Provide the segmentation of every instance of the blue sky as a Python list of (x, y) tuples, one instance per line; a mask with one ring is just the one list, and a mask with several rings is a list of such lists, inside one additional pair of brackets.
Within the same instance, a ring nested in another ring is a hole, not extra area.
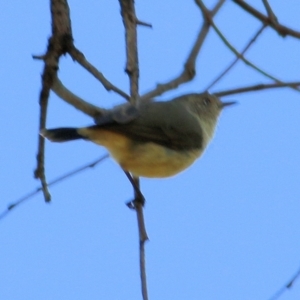
[[(300, 187), (299, 183), (300, 147), (300, 94), (290, 89), (277, 89), (232, 96), (225, 99), (237, 100), (239, 104), (226, 110), (221, 116), (216, 134), (203, 157), (184, 173), (169, 179), (141, 179), (142, 189), (146, 198), (145, 217), (150, 241), (146, 246), (149, 299), (207, 299), (238, 300), (267, 299), (300, 268)], [(18, 300), (87, 299), (141, 299), (139, 279), (136, 215), (123, 204), (132, 197), (132, 188), (116, 163), (109, 159), (96, 168), (77, 175), (50, 189), (53, 201), (45, 205), (41, 193), (19, 207), (0, 222), (0, 299)], [(44, 53), (50, 30), (49, 3), (36, 1), (3, 2), (0, 21), (1, 65), (0, 76), (1, 84), (0, 97), (1, 101), (0, 138), (1, 143), (0, 170), (1, 190), (0, 211), (5, 210), (7, 205), (40, 185), (33, 177), (37, 149), (40, 79), (42, 62), (32, 60), (31, 55)], [(181, 72), (183, 63), (201, 25), (201, 14), (193, 1), (136, 1), (138, 18), (153, 25), (153, 29), (139, 28), (140, 89), (141, 95), (153, 88), (158, 83), (165, 82)], [(125, 60), (123, 30), (118, 1), (74, 1), (70, 5), (75, 44), (106, 77), (119, 87), (128, 92), (128, 78), (124, 72)], [(290, 37), (284, 39), (271, 29), (267, 29), (245, 57), (281, 80), (300, 81), (300, 41)], [(200, 92), (235, 58), (212, 31), (197, 61), (197, 76), (194, 81), (164, 95), (161, 100), (189, 92)], [(105, 150), (90, 143), (79, 141), (63, 144), (46, 143), (46, 171), (49, 180), (105, 154)], [(68, 57), (61, 58), (59, 75), (64, 84), (76, 94), (97, 105), (108, 108), (123, 101), (117, 94), (106, 92), (101, 85)], [(231, 43), (240, 50), (261, 25), (228, 0), (216, 18), (216, 23)], [(49, 106), (48, 127), (92, 125), (92, 120), (65, 103), (52, 94)], [(216, 85), (210, 92), (271, 81), (239, 62), (228, 76)], [(269, 1), (281, 23), (299, 31), (300, 4), (295, 0), (281, 1)], [(285, 300), (300, 299), (300, 281), (279, 299)], [(253, 5), (263, 11), (261, 1), (252, 0)], [(215, 1), (204, 1), (210, 8)]]

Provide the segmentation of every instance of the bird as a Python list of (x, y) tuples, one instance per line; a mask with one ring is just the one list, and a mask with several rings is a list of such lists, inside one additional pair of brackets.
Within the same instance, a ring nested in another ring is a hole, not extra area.
[(53, 142), (63, 142), (81, 139), (90, 141), (106, 148), (112, 157), (121, 167), (125, 172), (129, 172), (135, 177), (158, 178), (164, 178), (173, 176), (185, 170), (200, 157), (213, 137), (219, 116), (224, 107), (232, 105), (237, 102), (222, 102), (217, 96), (206, 93), (193, 93), (180, 96), (168, 101), (154, 101), (142, 102), (136, 107), (130, 104), (122, 105), (111, 110), (107, 110), (106, 114), (96, 119), (96, 124), (91, 126), (76, 128), (67, 127), (50, 129), (42, 129), (40, 133), (43, 137)]

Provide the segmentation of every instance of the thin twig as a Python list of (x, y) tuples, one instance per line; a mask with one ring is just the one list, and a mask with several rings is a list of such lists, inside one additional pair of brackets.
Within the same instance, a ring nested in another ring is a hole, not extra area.
[(215, 16), (215, 15), (219, 10), (225, 2), (225, 0), (220, 0), (216, 3), (215, 7), (211, 10), (211, 15), (212, 17)]
[[(89, 168), (93, 168), (105, 159), (109, 157), (109, 155), (107, 154), (103, 156), (90, 163), (83, 166), (77, 168), (61, 176), (60, 176), (53, 180), (48, 183), (48, 186), (52, 186), (58, 183), (63, 181), (68, 178), (81, 172)], [(9, 205), (8, 205), (7, 209), (0, 214), (0, 220), (1, 220), (9, 213), (18, 206), (31, 198), (38, 193), (43, 190), (42, 186), (35, 189), (35, 190), (20, 198), (19, 200), (15, 201)]]
[[(230, 65), (226, 68), (225, 69), (211, 84), (209, 84), (205, 90), (209, 90), (212, 87), (226, 75), (240, 59), (240, 56), (237, 56)], [(266, 27), (265, 25), (261, 25), (263, 26), (258, 30), (245, 47), (240, 54), (243, 55), (246, 53), (246, 52), (250, 47), (256, 40), (261, 34)]]
[(142, 26), (146, 27), (153, 28), (152, 24), (151, 24), (147, 22), (142, 21), (137, 19), (136, 22), (136, 24)]
[(53, 79), (52, 87), (51, 88), (54, 93), (59, 97), (66, 102), (79, 110), (84, 113), (94, 118), (96, 118), (103, 115), (105, 111), (105, 110), (94, 105), (93, 105), (74, 94), (64, 86), (57, 76), (56, 74)]
[(264, 76), (273, 80), (279, 83), (282, 83), (282, 81), (264, 71), (252, 63), (247, 59), (232, 46), (221, 32), (216, 25), (212, 22), (212, 27), (214, 28), (216, 32), (227, 47), (241, 60), (247, 65), (254, 69), (258, 72)]
[(280, 24), (274, 24), (271, 19), (258, 11), (250, 5), (248, 4), (243, 0), (233, 0), (233, 2), (240, 6), (242, 8), (250, 14), (265, 24), (269, 26), (279, 33), (280, 35), (284, 37), (288, 35), (296, 38), (300, 38), (300, 32), (287, 27)]
[(286, 284), (277, 291), (269, 300), (278, 300), (283, 294), (285, 292), (293, 286), (295, 282), (300, 276), (300, 268), (299, 268), (295, 275), (289, 280), (287, 284)]
[(105, 78), (105, 76), (85, 58), (84, 54), (80, 51), (74, 46), (70, 49), (69, 53), (72, 58), (76, 61), (85, 69), (90, 73), (97, 79), (99, 80), (107, 91), (113, 91), (115, 92), (124, 98), (128, 101), (130, 97), (123, 91), (122, 90), (118, 88)]
[[(186, 82), (190, 81), (195, 77), (196, 73), (195, 64), (200, 50), (206, 38), (209, 31), (210, 26), (204, 17), (204, 22), (198, 34), (195, 42), (190, 53), (189, 54), (185, 63), (184, 68), (180, 75), (176, 77), (168, 82), (163, 84), (158, 84), (156, 88), (148, 92), (141, 97), (141, 101), (146, 101), (150, 99), (160, 95), (167, 91), (177, 88), (180, 85)], [(212, 18), (218, 11), (225, 2), (224, 0), (219, 0), (215, 6), (211, 13)]]
[(207, 9), (201, 0), (196, 0), (197, 4), (199, 4), (199, 7), (203, 13), (203, 14), (206, 18), (208, 23), (212, 26), (218, 35), (227, 47), (241, 60), (247, 65), (251, 67), (264, 76), (273, 80), (278, 83), (283, 83), (282, 81), (271, 75), (259, 68), (248, 60), (231, 45), (219, 29), (215, 24), (209, 13)]
[(289, 82), (285, 83), (280, 83), (264, 84), (260, 84), (243, 87), (233, 89), (229, 90), (214, 92), (212, 93), (218, 97), (222, 97), (235, 94), (245, 93), (251, 91), (255, 91), (267, 89), (272, 89), (276, 88), (289, 87), (299, 88), (300, 86), (300, 82)]
[(274, 26), (275, 27), (277, 27), (279, 24), (278, 19), (274, 13), (270, 5), (269, 6), (268, 0), (262, 0), (263, 3), (267, 12), (268, 16), (270, 20)]

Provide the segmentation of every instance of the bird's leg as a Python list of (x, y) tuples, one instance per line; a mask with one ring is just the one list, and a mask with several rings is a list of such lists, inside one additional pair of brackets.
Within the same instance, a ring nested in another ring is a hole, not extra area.
[(143, 207), (145, 203), (145, 199), (143, 195), (140, 190), (139, 183), (139, 179), (136, 177), (132, 176), (129, 172), (124, 170), (125, 173), (127, 177), (131, 183), (134, 189), (135, 197), (132, 201), (126, 203), (129, 208), (135, 210), (137, 214), (137, 217), (139, 232), (140, 250), (142, 254), (144, 251), (144, 243), (149, 239), (146, 230), (143, 211)]
[(134, 209), (135, 209), (136, 203), (140, 203), (143, 207), (145, 203), (145, 198), (141, 192), (138, 183), (128, 171), (123, 170), (125, 174), (129, 180), (132, 185), (135, 192), (135, 197), (133, 200), (126, 203), (129, 208)]

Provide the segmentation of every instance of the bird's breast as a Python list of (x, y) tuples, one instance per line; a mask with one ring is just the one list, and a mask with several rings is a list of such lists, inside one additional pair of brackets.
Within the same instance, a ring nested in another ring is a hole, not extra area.
[(163, 178), (173, 176), (179, 173), (187, 168), (201, 155), (202, 151), (201, 149), (196, 149), (180, 151), (169, 149), (163, 146), (153, 143), (139, 143), (141, 144), (136, 144), (131, 147), (130, 151), (119, 153), (111, 152), (111, 154), (115, 159), (124, 169), (129, 171), (136, 176), (152, 178)]

